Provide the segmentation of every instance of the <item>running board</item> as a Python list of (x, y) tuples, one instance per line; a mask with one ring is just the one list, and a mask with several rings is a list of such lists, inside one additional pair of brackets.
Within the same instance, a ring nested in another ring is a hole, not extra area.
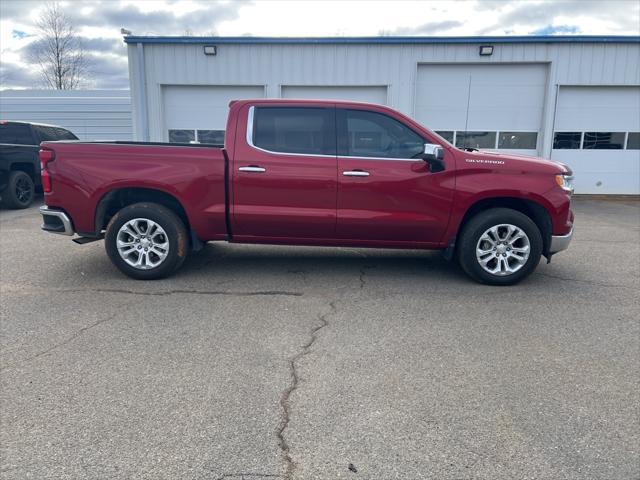
[(102, 236), (96, 237), (79, 237), (71, 239), (76, 243), (82, 245), (94, 242), (100, 240), (101, 240), (105, 237), (101, 235)]

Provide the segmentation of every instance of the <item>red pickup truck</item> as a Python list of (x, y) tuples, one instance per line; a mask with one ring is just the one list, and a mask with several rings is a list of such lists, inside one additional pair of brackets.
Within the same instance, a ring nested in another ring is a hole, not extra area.
[(572, 236), (574, 216), (570, 208), (572, 173), (566, 166), (546, 160), (457, 148), (406, 116), (387, 107), (357, 102), (264, 99), (233, 101), (230, 105), (224, 145), (117, 142), (44, 142), (40, 154), (46, 206), (41, 208), (45, 231), (67, 235), (78, 234), (77, 244), (104, 238), (108, 256), (121, 271), (135, 279), (154, 279), (168, 276), (182, 264), (187, 254), (209, 241), (298, 245), (377, 247), (442, 250), (448, 259), (455, 258), (470, 277), (485, 284), (504, 285), (515, 283), (533, 272), (543, 254), (549, 261), (553, 254), (567, 248)]

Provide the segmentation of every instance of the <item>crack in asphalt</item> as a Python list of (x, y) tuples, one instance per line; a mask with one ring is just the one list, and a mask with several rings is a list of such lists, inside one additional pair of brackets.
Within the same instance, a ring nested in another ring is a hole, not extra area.
[(262, 479), (263, 478), (282, 478), (282, 475), (276, 474), (251, 473), (250, 473), (232, 473), (228, 474), (224, 474), (216, 478), (215, 480), (221, 480), (234, 478), (238, 478), (241, 480)]
[(635, 289), (635, 287), (627, 285), (613, 284), (588, 280), (579, 279), (568, 277), (564, 277), (541, 272), (534, 272), (534, 275), (538, 275), (561, 280), (589, 284), (599, 286), (615, 288), (620, 288)]
[[(118, 293), (134, 295), (151, 296), (162, 296), (178, 294), (210, 295), (235, 296), (243, 297), (246, 296), (303, 296), (303, 293), (299, 292), (283, 291), (276, 290), (270, 291), (249, 291), (251, 292), (215, 290), (210, 291), (202, 290), (192, 290), (180, 289), (155, 292), (148, 292), (120, 289), (90, 289), (89, 291), (101, 293)], [(88, 290), (78, 289), (77, 291), (84, 292)]]
[(239, 297), (262, 296), (303, 296), (303, 292), (282, 291), (278, 290), (256, 291), (245, 292), (241, 291), (210, 290), (198, 290), (178, 289), (159, 291), (153, 291), (149, 292), (124, 289), (87, 288), (85, 289), (56, 289), (55, 292), (72, 293), (113, 293), (143, 296), (163, 296), (179, 294), (207, 295), (216, 296), (235, 296)]
[(116, 312), (111, 315), (104, 318), (90, 325), (85, 326), (76, 331), (75, 333), (64, 340), (19, 362), (15, 364), (1, 367), (0, 371), (4, 371), (8, 369), (19, 367), (53, 351), (70, 343), (84, 334), (88, 331), (98, 326), (111, 320), (117, 316), (119, 312)]
[(375, 266), (369, 265), (363, 265), (360, 269), (359, 279), (360, 283), (360, 289), (364, 289), (364, 288), (366, 284), (365, 275), (366, 277), (366, 271), (375, 268)]
[(303, 345), (300, 351), (289, 360), (289, 368), (291, 380), (291, 384), (283, 393), (280, 399), (280, 405), (282, 409), (282, 419), (281, 424), (277, 432), (278, 441), (281, 452), (286, 464), (286, 472), (284, 476), (285, 480), (290, 480), (297, 466), (290, 453), (290, 448), (285, 437), (285, 432), (289, 425), (291, 417), (291, 410), (290, 399), (293, 393), (298, 389), (300, 382), (300, 376), (298, 372), (297, 362), (310, 353), (311, 349), (318, 337), (318, 332), (329, 325), (326, 317), (337, 312), (335, 302), (330, 302), (331, 311), (318, 316), (320, 323), (311, 330), (309, 341)]

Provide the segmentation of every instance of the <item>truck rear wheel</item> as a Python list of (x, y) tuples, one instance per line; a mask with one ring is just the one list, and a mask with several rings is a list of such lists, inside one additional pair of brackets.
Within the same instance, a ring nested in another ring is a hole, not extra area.
[(188, 239), (185, 226), (181, 219), (173, 212), (162, 205), (144, 202), (131, 205), (124, 208), (114, 215), (107, 226), (105, 241), (105, 247), (108, 255), (117, 268), (127, 275), (136, 279), (147, 280), (163, 278), (169, 275), (179, 268), (185, 260), (188, 250)]
[(2, 202), (5, 207), (11, 209), (24, 209), (29, 207), (33, 201), (35, 192), (35, 188), (33, 180), (28, 174), (22, 171), (10, 171), (8, 179), (7, 186), (2, 193)]
[(543, 245), (541, 234), (535, 223), (523, 213), (507, 208), (494, 208), (480, 213), (471, 219), (464, 227), (457, 248), (458, 260), (465, 273), (478, 282), (493, 285), (511, 285), (520, 281), (532, 273), (540, 261)]

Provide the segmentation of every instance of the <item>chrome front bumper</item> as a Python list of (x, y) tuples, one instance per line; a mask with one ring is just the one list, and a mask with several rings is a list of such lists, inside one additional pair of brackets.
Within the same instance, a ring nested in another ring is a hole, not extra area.
[(74, 232), (71, 220), (63, 211), (51, 209), (46, 206), (41, 206), (39, 211), (43, 218), (43, 225), (41, 226), (42, 230), (53, 233), (70, 236), (74, 235)]
[(550, 255), (567, 249), (572, 239), (573, 233), (573, 227), (570, 232), (566, 235), (562, 236), (551, 236), (551, 242), (549, 251)]

